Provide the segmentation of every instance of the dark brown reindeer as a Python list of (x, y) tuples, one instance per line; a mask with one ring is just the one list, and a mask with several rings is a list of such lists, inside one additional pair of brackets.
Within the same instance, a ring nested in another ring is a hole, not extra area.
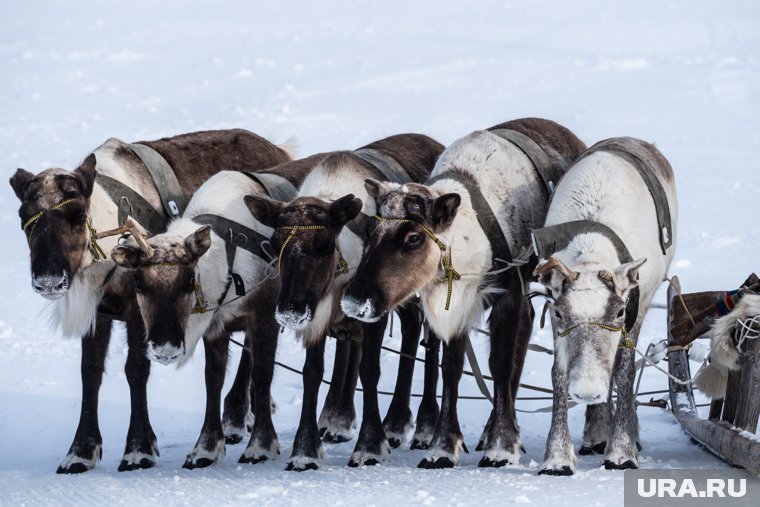
[[(131, 145), (112, 138), (98, 148), (73, 172), (55, 167), (35, 175), (20, 168), (9, 181), (21, 203), (19, 214), (30, 249), (32, 284), (34, 290), (44, 297), (55, 300), (58, 320), (64, 334), (82, 336), (82, 405), (79, 423), (71, 448), (58, 469), (58, 473), (81, 473), (94, 467), (100, 459), (102, 440), (98, 423), (98, 397), (113, 320), (126, 321), (129, 350), (125, 371), (130, 388), (132, 412), (124, 456), (119, 466), (120, 471), (154, 466), (158, 452), (156, 438), (149, 421), (146, 396), (146, 386), (150, 368), (144, 345), (145, 332), (131, 285), (123, 283), (113, 262), (105, 259), (117, 242), (116, 237), (96, 241), (95, 232), (118, 228), (127, 211), (139, 216), (141, 223), (155, 232), (163, 230), (181, 200), (186, 202), (195, 190), (210, 176), (222, 169), (239, 170), (258, 170), (289, 160), (287, 151), (246, 130), (199, 132)], [(176, 177), (173, 200), (162, 199), (150, 172), (167, 165)], [(238, 389), (248, 390), (248, 377), (236, 383)], [(156, 166), (148, 167), (143, 159), (158, 161)], [(236, 393), (233, 400), (246, 400), (246, 396)], [(248, 408), (234, 407), (235, 412), (247, 412)]]
[(519, 461), (521, 446), (514, 402), (534, 317), (528, 301), (523, 296), (537, 258), (525, 256), (523, 266), (504, 272), (511, 254), (518, 258), (530, 246), (530, 229), (543, 224), (552, 187), (586, 146), (567, 129), (549, 120), (530, 118), (503, 123), (484, 131), (477, 131), (454, 142), (444, 151), (426, 184), (397, 185), (368, 180), (365, 187), (375, 201), (378, 217), (368, 229), (365, 251), (356, 274), (343, 295), (341, 306), (347, 315), (369, 323), (378, 322), (412, 294), (419, 293), (430, 328), (444, 341), (443, 368), (443, 400), (428, 456), (418, 464), (423, 468), (454, 467), (464, 446), (457, 415), (458, 384), (463, 370), (465, 338), (484, 310), (490, 307), (491, 354), (488, 362), (494, 381), (494, 407), (478, 447), (486, 451), (478, 466), (496, 467)]
[[(286, 203), (255, 196), (245, 198), (251, 213), (262, 223), (274, 229), (272, 245), (279, 254), (279, 292), (277, 296), (276, 319), (283, 326), (296, 330), (307, 350), (304, 372), (304, 402), (288, 470), (316, 469), (323, 455), (317, 418), (317, 398), (323, 372), (325, 339), (331, 328), (356, 325), (345, 319), (339, 307), (340, 297), (361, 257), (367, 217), (375, 214), (374, 204), (364, 189), (364, 180), (368, 178), (385, 179), (400, 175), (388, 167), (401, 165), (412, 181), (425, 181), (443, 147), (428, 137), (415, 134), (401, 134), (373, 143), (355, 152), (335, 153), (321, 162), (300, 187), (298, 199)], [(348, 466), (370, 465), (383, 461), (389, 450), (389, 435), (394, 445), (400, 445), (412, 422), (408, 404), (413, 364), (402, 364), (396, 391), (398, 402), (394, 400), (384, 424), (379, 413), (377, 387), (380, 373), (379, 358), (386, 319), (357, 327), (362, 331), (353, 338), (361, 341), (361, 348), (348, 345), (349, 355), (361, 355), (359, 372), (364, 390), (363, 416), (357, 444)], [(402, 312), (403, 348), (405, 352), (415, 354), (420, 331), (420, 319), (411, 305)], [(418, 415), (418, 430), (435, 418), (438, 409), (434, 387), (437, 373), (425, 378), (430, 381)], [(347, 420), (336, 432), (348, 432), (352, 421)], [(349, 382), (350, 391), (342, 394), (344, 401), (353, 395), (353, 385)]]

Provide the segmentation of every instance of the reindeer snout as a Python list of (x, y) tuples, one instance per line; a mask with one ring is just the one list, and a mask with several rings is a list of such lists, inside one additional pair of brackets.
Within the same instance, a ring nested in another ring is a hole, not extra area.
[(368, 322), (375, 322), (379, 320), (380, 316), (378, 316), (373, 302), (370, 298), (362, 299), (358, 299), (352, 296), (345, 295), (341, 300), (341, 307), (345, 314), (361, 321)]
[(171, 364), (176, 362), (184, 355), (184, 344), (178, 347), (168, 343), (161, 345), (156, 345), (152, 342), (149, 342), (146, 353), (147, 356), (150, 360), (158, 362), (165, 365)]
[(302, 330), (311, 322), (313, 315), (312, 310), (306, 302), (288, 302), (286, 303), (278, 303), (275, 315), (277, 322), (282, 326), (289, 329)]
[(67, 273), (63, 273), (62, 275), (55, 275), (47, 274), (38, 276), (33, 274), (32, 279), (32, 288), (39, 294), (48, 299), (58, 299), (64, 296), (69, 287), (69, 277)]

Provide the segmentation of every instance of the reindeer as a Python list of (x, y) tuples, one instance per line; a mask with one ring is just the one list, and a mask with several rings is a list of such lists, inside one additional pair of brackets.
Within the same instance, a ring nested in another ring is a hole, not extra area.
[[(381, 421), (377, 396), (377, 386), (380, 374), (379, 357), (386, 319), (358, 326), (345, 318), (338, 305), (342, 293), (361, 257), (367, 217), (375, 214), (374, 203), (363, 188), (365, 179), (399, 177), (404, 171), (412, 181), (424, 181), (443, 147), (428, 137), (415, 134), (402, 134), (383, 139), (354, 152), (338, 152), (323, 160), (306, 179), (300, 189), (298, 198), (287, 203), (256, 196), (247, 197), (246, 201), (254, 217), (274, 230), (270, 241), (278, 253), (278, 269), (280, 274), (275, 317), (282, 326), (296, 330), (306, 348), (304, 371), (304, 401), (299, 424), (287, 470), (317, 469), (324, 453), (321, 443), (316, 411), (318, 394), (323, 372), (325, 339), (331, 329), (353, 327), (353, 339), (361, 342), (361, 346), (349, 344), (348, 354), (355, 358), (361, 356), (359, 371), (364, 391), (363, 417), (355, 449), (348, 466), (372, 465), (384, 460), (391, 444), (400, 446), (412, 424), (409, 400), (413, 362), (401, 366), (396, 392), (385, 421)], [(412, 304), (401, 315), (403, 336), (402, 349), (408, 354), (415, 354), (421, 323)], [(418, 428), (435, 418), (438, 408), (435, 393), (436, 370), (426, 372), (426, 388), (418, 416)], [(354, 421), (346, 416), (340, 426), (327, 428), (327, 438), (348, 437)], [(352, 397), (357, 374), (355, 369), (347, 372), (354, 382), (342, 382), (351, 389), (342, 399)], [(437, 348), (431, 347), (433, 351), (427, 354), (434, 369), (437, 362)]]
[(281, 195), (295, 195), (295, 188), (324, 155), (284, 163), (256, 175), (256, 180), (242, 173), (223, 171), (212, 177), (197, 190), (182, 218), (172, 221), (166, 232), (146, 239), (144, 231), (133, 231), (132, 240), (113, 249), (111, 256), (134, 286), (141, 319), (146, 330), (145, 343), (149, 357), (165, 364), (184, 364), (192, 355), (202, 337), (207, 358), (205, 371), (207, 399), (204, 423), (198, 441), (182, 466), (190, 469), (209, 466), (218, 462), (225, 454), (225, 433), (219, 412), (230, 334), (237, 331), (246, 331), (246, 344), (253, 357), (252, 379), (254, 388), (252, 401), (256, 414), (248, 447), (239, 459), (239, 463), (256, 463), (274, 458), (278, 453), (278, 441), (271, 417), (271, 400), (270, 391), (279, 327), (274, 319), (274, 296), (268, 274), (269, 259), (261, 243), (272, 231), (252, 218), (243, 200), (246, 195), (269, 195), (262, 178), (267, 175), (283, 179), (291, 186)]
[(523, 252), (530, 243), (530, 227), (543, 223), (551, 188), (586, 146), (566, 128), (547, 120), (531, 118), (507, 122), (466, 136), (454, 142), (443, 152), (426, 184), (399, 185), (368, 179), (365, 184), (376, 205), (377, 216), (368, 230), (365, 251), (356, 274), (342, 297), (341, 306), (347, 315), (368, 323), (379, 321), (412, 294), (419, 293), (426, 318), (432, 331), (445, 342), (442, 363), (444, 385), (442, 407), (430, 441), (428, 454), (418, 465), (422, 468), (448, 468), (458, 463), (460, 449), (466, 449), (457, 416), (458, 383), (462, 375), (465, 345), (469, 330), (479, 321), (484, 310), (490, 307), (491, 354), (489, 364), (494, 380), (494, 407), (478, 447), (486, 451), (478, 466), (495, 467), (518, 462), (521, 449), (514, 402), (531, 328), (532, 316), (529, 303), (523, 296), (526, 280), (537, 260), (523, 256), (524, 266), (507, 270), (511, 252)]
[[(126, 210), (145, 218), (153, 232), (163, 229), (177, 207), (177, 201), (164, 202), (151, 175), (152, 170), (138, 153), (145, 152), (171, 166), (177, 183), (175, 200), (186, 200), (211, 175), (222, 169), (253, 170), (269, 167), (291, 159), (287, 151), (246, 130), (200, 132), (131, 145), (112, 138), (95, 150), (73, 172), (55, 167), (35, 175), (20, 168), (9, 181), (21, 203), (19, 214), (30, 248), (32, 285), (35, 291), (53, 302), (57, 322), (65, 335), (82, 336), (82, 410), (73, 442), (57, 473), (81, 473), (93, 468), (101, 458), (102, 440), (98, 423), (98, 397), (113, 320), (126, 321), (129, 350), (125, 371), (130, 388), (132, 412), (124, 456), (119, 466), (120, 471), (152, 467), (158, 455), (156, 438), (149, 421), (146, 394), (150, 363), (144, 349), (144, 330), (131, 284), (123, 284), (115, 264), (106, 257), (116, 245), (116, 237), (97, 240), (97, 231), (118, 228)], [(230, 406), (230, 410), (245, 414), (249, 408)], [(235, 384), (241, 389), (248, 390), (248, 379)], [(247, 400), (244, 395), (235, 392), (231, 400)]]
[[(554, 194), (546, 219), (546, 227), (533, 233), (540, 256), (549, 259), (535, 271), (553, 301), (551, 313), (555, 350), (552, 378), (554, 392), (553, 415), (540, 474), (569, 475), (575, 473), (576, 459), (567, 424), (568, 393), (574, 400), (588, 403), (581, 454), (605, 453), (604, 467), (608, 469), (625, 469), (638, 467), (639, 432), (633, 391), (635, 358), (634, 351), (640, 329), (655, 292), (666, 275), (675, 248), (675, 224), (677, 220), (677, 201), (673, 172), (668, 162), (653, 145), (633, 138), (613, 138), (593, 145), (569, 170)], [(613, 416), (612, 403), (612, 382), (617, 386), (617, 399)]]

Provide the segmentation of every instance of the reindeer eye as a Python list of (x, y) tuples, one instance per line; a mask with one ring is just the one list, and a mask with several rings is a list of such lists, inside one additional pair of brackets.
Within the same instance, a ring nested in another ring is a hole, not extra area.
[(143, 292), (144, 288), (142, 282), (142, 281), (137, 275), (133, 275), (133, 283), (135, 291), (139, 293)]
[(621, 308), (617, 315), (617, 318), (622, 318), (624, 316), (625, 312), (625, 308)]
[(555, 311), (554, 313), (556, 318), (561, 321), (563, 318), (560, 312), (559, 311)]
[(407, 246), (411, 248), (415, 248), (419, 246), (423, 243), (424, 239), (424, 235), (417, 233), (413, 233), (408, 236), (406, 242)]
[(87, 217), (85, 213), (83, 212), (76, 217), (76, 223), (79, 225), (81, 225), (85, 223)]
[(187, 287), (188, 291), (192, 291), (195, 289), (196, 281), (195, 277), (193, 274), (188, 280)]

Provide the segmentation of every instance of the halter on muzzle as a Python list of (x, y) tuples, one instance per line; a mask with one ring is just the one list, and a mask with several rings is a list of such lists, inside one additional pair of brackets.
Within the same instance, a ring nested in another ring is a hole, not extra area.
[(635, 345), (629, 337), (624, 324), (619, 326), (596, 322), (587, 322), (585, 323), (579, 323), (571, 326), (563, 331), (558, 331), (557, 335), (560, 337), (565, 337), (571, 333), (574, 330), (582, 325), (587, 325), (597, 327), (608, 331), (621, 333), (621, 341), (617, 349), (631, 350), (635, 348)]
[[(22, 230), (27, 234), (27, 230), (31, 225), (31, 229), (28, 233), (31, 238), (37, 223), (46, 213), (58, 210), (75, 201), (75, 199), (71, 198), (60, 202), (49, 208), (42, 210), (28, 219), (22, 226)], [(86, 220), (85, 220), (90, 236), (88, 248), (96, 261), (107, 259), (105, 253), (97, 242), (97, 232), (91, 223), (89, 215), (86, 215)]]
[[(287, 226), (279, 227), (279, 229), (290, 230), (289, 234), (283, 243), (278, 255), (277, 275), (281, 274), (281, 264), (283, 255), (286, 248), (289, 243), (297, 233), (299, 230), (323, 230), (327, 227), (314, 225), (297, 225), (295, 226)], [(339, 246), (336, 239), (335, 249), (338, 253), (338, 264), (336, 273), (337, 275), (348, 274), (349, 270), (347, 261), (343, 257)]]
[[(441, 264), (445, 272), (445, 276), (444, 280), (447, 284), (447, 294), (445, 306), (445, 310), (449, 311), (453, 287), (453, 281), (462, 279), (460, 274), (453, 268), (450, 249), (428, 228), (419, 222), (410, 219), (400, 218), (385, 218), (375, 214), (374, 218), (382, 223), (390, 222), (407, 223), (415, 224), (420, 227), (431, 240), (438, 246), (441, 251)], [(448, 257), (445, 253), (449, 250)]]

